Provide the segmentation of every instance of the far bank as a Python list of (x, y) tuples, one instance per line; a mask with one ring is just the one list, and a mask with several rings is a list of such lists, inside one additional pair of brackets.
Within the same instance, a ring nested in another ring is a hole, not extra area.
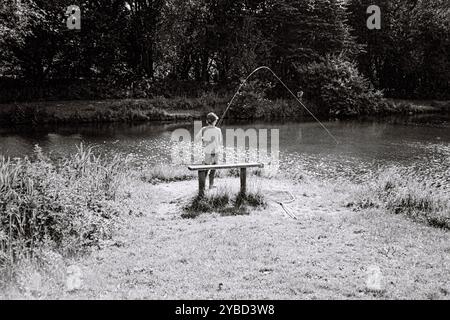
[[(127, 99), (63, 101), (24, 102), (0, 104), (0, 123), (8, 125), (31, 124), (31, 125), (50, 124), (90, 123), (127, 122), (141, 122), (150, 121), (169, 122), (192, 119), (201, 119), (209, 112), (213, 111), (221, 115), (229, 102), (229, 98), (216, 95), (209, 95), (197, 98), (170, 98), (159, 97), (151, 99)], [(406, 115), (426, 113), (442, 113), (450, 111), (450, 101), (431, 101), (385, 99), (376, 110), (349, 115), (345, 114), (330, 114), (328, 110), (323, 110), (311, 102), (303, 101), (314, 114), (323, 119), (346, 118), (356, 118), (365, 116)], [(277, 119), (300, 119), (308, 116), (307, 112), (294, 100), (279, 99), (275, 100), (248, 101), (245, 99), (231, 106), (226, 118), (251, 120), (262, 119), (266, 120)]]

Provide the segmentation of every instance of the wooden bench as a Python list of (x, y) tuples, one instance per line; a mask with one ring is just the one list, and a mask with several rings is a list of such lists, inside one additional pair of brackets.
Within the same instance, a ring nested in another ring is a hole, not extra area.
[(199, 191), (199, 196), (204, 196), (205, 187), (207, 171), (209, 170), (232, 169), (236, 168), (240, 169), (240, 192), (244, 194), (246, 193), (246, 184), (247, 168), (251, 168), (255, 167), (259, 168), (263, 168), (265, 164), (259, 163), (239, 163), (235, 164), (230, 164), (208, 165), (191, 165), (187, 168), (192, 171), (198, 171)]

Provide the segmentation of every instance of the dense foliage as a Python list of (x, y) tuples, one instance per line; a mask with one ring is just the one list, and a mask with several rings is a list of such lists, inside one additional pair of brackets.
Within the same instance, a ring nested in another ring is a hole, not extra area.
[(372, 114), (377, 113), (377, 109), (380, 105), (382, 96), (381, 92), (373, 90), (369, 81), (360, 74), (355, 64), (345, 60), (340, 57), (327, 57), (324, 61), (317, 63), (315, 62), (299, 67), (298, 72), (303, 75), (302, 82), (304, 87), (308, 93), (307, 97), (318, 105), (324, 106), (328, 106), (328, 113), (333, 115)]
[[(258, 65), (268, 65), (293, 87), (303, 86), (306, 94), (318, 95), (309, 91), (309, 73), (303, 71), (337, 62), (337, 70), (348, 62), (348, 73), (356, 72), (359, 76), (351, 76), (358, 90), (367, 91), (369, 84), (366, 78), (378, 89), (393, 97), (436, 98), (449, 98), (450, 66), (450, 7), (447, 0), (418, 0), (406, 2), (399, 0), (378, 0), (382, 15), (382, 30), (369, 30), (366, 25), (368, 7), (374, 1), (364, 0), (141, 0), (83, 0), (75, 1), (81, 9), (81, 30), (67, 30), (65, 12), (67, 7), (75, 2), (71, 0), (3, 0), (0, 9), (0, 91), (3, 101), (39, 98), (100, 98), (120, 92), (120, 97), (149, 97), (157, 95), (199, 95), (206, 91), (234, 86)], [(12, 94), (19, 87), (27, 90)], [(279, 95), (284, 94), (281, 88), (275, 88)], [(323, 102), (330, 102), (330, 98), (322, 97)], [(113, 92), (101, 88), (114, 88)], [(264, 80), (265, 75), (261, 74), (258, 78)]]
[(380, 30), (368, 30), (365, 26), (365, 8), (375, 2), (370, 0), (352, 0), (349, 7), (351, 14), (349, 22), (357, 38), (357, 42), (365, 45), (365, 49), (358, 57), (360, 70), (379, 88), (383, 88), (388, 95), (406, 98), (449, 98), (450, 90), (450, 2), (446, 0), (416, 0), (412, 1), (394, 0), (379, 0), (375, 3), (381, 8), (382, 16), (382, 25)]
[(37, 146), (33, 158), (18, 159), (0, 158), (0, 275), (3, 268), (10, 266), (22, 258), (33, 256), (39, 248), (46, 247), (64, 254), (74, 254), (99, 243), (99, 240), (110, 237), (114, 219), (118, 212), (118, 208), (114, 201), (125, 169), (126, 158), (118, 156), (108, 160), (94, 155), (91, 148), (86, 148), (81, 145), (76, 153), (61, 159), (51, 160)]

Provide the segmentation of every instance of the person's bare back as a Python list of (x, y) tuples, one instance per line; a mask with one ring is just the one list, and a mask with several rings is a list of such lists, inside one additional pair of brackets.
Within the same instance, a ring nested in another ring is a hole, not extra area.
[[(202, 141), (202, 146), (204, 155), (204, 159), (203, 164), (218, 164), (219, 153), (221, 149), (223, 143), (223, 139), (221, 129), (215, 126), (217, 122), (218, 118), (214, 113), (209, 113), (207, 116), (207, 121), (208, 125), (202, 128), (195, 138), (196, 141)], [(210, 170), (209, 175), (210, 188), (214, 188), (214, 182), (215, 170)]]

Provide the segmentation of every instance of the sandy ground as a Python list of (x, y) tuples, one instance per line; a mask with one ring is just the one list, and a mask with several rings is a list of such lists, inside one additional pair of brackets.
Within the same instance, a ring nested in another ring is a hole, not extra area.
[[(146, 183), (135, 183), (128, 186), (129, 197), (124, 201), (125, 207), (133, 208), (124, 217), (112, 241), (105, 243), (102, 249), (73, 262), (82, 269), (80, 289), (69, 292), (63, 286), (49, 291), (34, 293), (35, 298), (86, 299), (450, 299), (450, 240), (448, 232), (410, 221), (406, 217), (393, 215), (378, 211), (355, 212), (345, 207), (346, 187), (303, 183), (293, 185), (287, 182), (262, 179), (256, 182), (269, 197), (268, 208), (254, 211), (248, 216), (220, 216), (216, 214), (204, 214), (194, 219), (180, 218), (182, 208), (195, 194), (198, 182), (190, 181), (153, 185)], [(285, 216), (280, 206), (269, 199), (278, 191), (287, 189), (295, 195), (297, 201), (287, 205), (298, 217), (298, 221)], [(230, 184), (237, 190), (240, 179), (219, 179), (219, 184)], [(373, 288), (374, 269), (377, 283)]]

